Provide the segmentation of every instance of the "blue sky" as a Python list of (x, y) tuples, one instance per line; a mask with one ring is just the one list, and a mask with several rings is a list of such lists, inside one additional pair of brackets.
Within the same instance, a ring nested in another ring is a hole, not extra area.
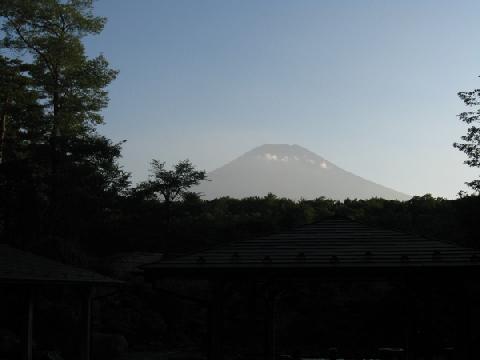
[(478, 20), (480, 1), (375, 1), (189, 0), (100, 0), (95, 5), (96, 13), (109, 18), (104, 32), (96, 37), (87, 39), (87, 50), (92, 56), (102, 52), (121, 73), (110, 89), (111, 102), (105, 113), (106, 124), (100, 131), (116, 141), (126, 139), (122, 162), (135, 181), (147, 178), (149, 161), (153, 158), (172, 163), (187, 157), (200, 168), (213, 170), (254, 147), (266, 143), (299, 144), (352, 172), (368, 179), (413, 195), (429, 193), (451, 198), (479, 173), (462, 164), (465, 156), (451, 146), (467, 129), (456, 116), (465, 109), (456, 92), (480, 87), (480, 24)]

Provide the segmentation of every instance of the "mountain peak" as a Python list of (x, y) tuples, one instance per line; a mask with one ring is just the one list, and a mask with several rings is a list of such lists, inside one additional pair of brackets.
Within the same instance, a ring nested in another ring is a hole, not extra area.
[(322, 159), (320, 156), (312, 152), (307, 149), (296, 144), (291, 145), (289, 144), (264, 144), (257, 147), (246, 153), (244, 156), (252, 156), (269, 154), (276, 157), (281, 158), (286, 156), (303, 158), (308, 157)]
[(409, 199), (407, 195), (367, 180), (342, 169), (322, 157), (299, 145), (281, 144), (264, 144), (251, 150), (225, 165), (209, 173), (208, 176), (211, 181), (202, 183), (196, 191), (203, 192), (208, 199), (224, 196), (240, 198), (251, 196), (264, 196), (271, 192), (278, 196), (294, 199), (314, 199), (322, 196), (337, 200), (343, 200), (347, 198), (367, 199), (374, 197), (404, 200)]
[(309, 150), (296, 144), (264, 144), (257, 147), (256, 147), (247, 153), (253, 152), (256, 153), (256, 152), (273, 151), (294, 152), (310, 152)]

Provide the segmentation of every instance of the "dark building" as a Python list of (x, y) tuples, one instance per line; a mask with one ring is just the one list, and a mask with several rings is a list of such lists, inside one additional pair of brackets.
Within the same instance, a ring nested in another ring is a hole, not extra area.
[[(66, 288), (72, 295), (79, 314), (78, 328), (74, 326), (67, 330), (79, 351), (78, 358), (85, 360), (90, 359), (92, 297), (96, 288), (115, 287), (122, 283), (88, 270), (63, 264), (31, 253), (16, 249), (4, 244), (0, 244), (0, 292), (2, 299), (6, 301), (10, 300), (8, 309), (4, 303), (1, 328), (8, 327), (5, 320), (9, 312), (13, 312), (19, 309), (19, 313), (14, 316), (18, 323), (17, 330), (21, 339), (21, 357), (26, 360), (31, 360), (33, 356), (33, 346), (36, 335), (41, 335), (34, 333), (34, 322), (37, 317), (36, 310), (37, 301), (51, 294), (61, 296)], [(52, 326), (55, 321), (55, 313), (42, 328), (52, 332), (56, 331)], [(15, 352), (14, 356), (19, 356)]]
[[(211, 290), (208, 299), (209, 358), (217, 360), (223, 357), (224, 326), (229, 320), (225, 314), (224, 307), (234, 288), (253, 289), (246, 296), (263, 302), (262, 315), (263, 326), (255, 322), (259, 319), (252, 314), (250, 327), (245, 336), (259, 328), (263, 328), (263, 358), (272, 360), (281, 355), (278, 350), (288, 339), (278, 344), (277, 322), (285, 306), (281, 306), (282, 296), (302, 284), (317, 286), (334, 282), (355, 284), (390, 283), (397, 289), (389, 310), (395, 317), (395, 325), (376, 331), (381, 333), (396, 332), (396, 347), (386, 347), (376, 343), (376, 356), (384, 358), (426, 359), (441, 358), (470, 359), (474, 356), (472, 333), (472, 307), (476, 293), (476, 283), (480, 270), (480, 257), (475, 250), (461, 247), (454, 244), (422, 238), (414, 235), (376, 228), (343, 218), (332, 218), (320, 222), (300, 227), (291, 231), (232, 243), (185, 256), (166, 260), (142, 267), (147, 279), (160, 288), (162, 279), (170, 278), (208, 281)], [(445, 336), (436, 328), (442, 319), (447, 321)], [(333, 333), (341, 334), (342, 330), (333, 322), (330, 326)], [(335, 348), (329, 348), (329, 358), (339, 356)], [(362, 321), (366, 322), (379, 320), (367, 315)], [(295, 336), (299, 330), (290, 329), (289, 337)], [(302, 328), (300, 332), (306, 334), (312, 329)], [(453, 310), (447, 315), (446, 306), (451, 306)], [(325, 308), (325, 318), (332, 315)]]

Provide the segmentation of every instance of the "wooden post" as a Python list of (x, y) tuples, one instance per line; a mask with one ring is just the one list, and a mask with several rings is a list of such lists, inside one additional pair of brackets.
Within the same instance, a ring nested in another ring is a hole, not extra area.
[(405, 303), (404, 305), (405, 309), (405, 328), (406, 332), (405, 336), (406, 358), (408, 360), (415, 360), (417, 353), (417, 328), (418, 324), (417, 317), (418, 314), (417, 311), (415, 291), (410, 281), (406, 281), (404, 284), (405, 288), (405, 295), (404, 299)]
[(456, 315), (457, 319), (456, 324), (456, 336), (455, 359), (467, 360), (471, 359), (471, 340), (470, 325), (471, 327), (470, 319), (471, 313), (470, 294), (465, 284), (461, 284), (458, 288), (456, 296), (457, 300), (456, 303)]
[(80, 352), (81, 360), (90, 360), (91, 354), (91, 325), (92, 305), (93, 289), (89, 287), (82, 292), (81, 305), (80, 334), (81, 343), (80, 344)]
[(22, 358), (25, 360), (32, 360), (33, 356), (33, 319), (34, 309), (33, 292), (30, 288), (26, 293), (25, 300), (25, 305), (24, 312), (25, 310), (24, 319), (24, 324), (22, 340), (22, 353), (23, 351)]
[[(253, 355), (257, 356), (261, 351), (263, 344), (259, 344), (258, 339), (262, 337), (259, 336), (259, 330), (256, 326), (252, 325), (258, 323), (257, 302), (257, 284), (255, 280), (253, 280), (250, 285), (249, 293), (248, 298), (248, 326), (252, 328), (248, 332), (247, 336), (249, 341), (249, 355)], [(260, 330), (260, 335), (262, 333)]]
[(264, 360), (275, 360), (276, 356), (276, 342), (275, 344), (276, 336), (276, 311), (275, 307), (276, 300), (276, 296), (267, 289), (267, 293), (265, 299), (265, 347)]
[(425, 353), (424, 356), (425, 360), (433, 360), (434, 352), (435, 352), (434, 345), (434, 338), (433, 334), (434, 330), (433, 321), (433, 289), (427, 286), (424, 290), (423, 302), (424, 308), (424, 343), (425, 341), (424, 349)]
[(211, 292), (211, 301), (209, 305), (208, 312), (208, 360), (222, 360), (223, 356), (223, 342), (222, 344), (223, 321), (224, 313), (223, 309), (224, 305), (224, 285), (222, 281), (218, 280), (213, 280), (210, 282)]

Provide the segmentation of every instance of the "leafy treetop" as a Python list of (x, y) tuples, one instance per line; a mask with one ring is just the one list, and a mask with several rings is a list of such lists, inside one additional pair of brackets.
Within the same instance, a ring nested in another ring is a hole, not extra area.
[(165, 162), (161, 162), (155, 159), (151, 161), (151, 179), (143, 183), (139, 186), (140, 190), (146, 194), (148, 198), (153, 198), (158, 200), (162, 199), (166, 204), (176, 200), (186, 193), (188, 189), (206, 179), (206, 173), (204, 170), (198, 171), (195, 167), (188, 159), (181, 161), (174, 165), (173, 169), (167, 170), (165, 166)]
[(105, 88), (117, 76), (117, 71), (110, 69), (107, 60), (101, 55), (91, 59), (86, 56), (82, 38), (86, 36), (100, 33), (107, 19), (93, 15), (93, 0), (3, 0), (0, 5), (0, 17), (2, 21), (2, 31), (4, 36), (1, 40), (3, 47), (8, 49), (10, 54), (16, 54), (22, 58), (31, 61), (30, 73), (32, 84), (44, 100), (45, 116), (51, 120), (50, 136), (73, 135), (90, 130), (94, 125), (104, 122), (100, 111), (108, 104), (108, 95)]
[[(467, 130), (467, 134), (461, 137), (462, 143), (454, 143), (454, 146), (467, 155), (467, 159), (463, 162), (471, 167), (480, 168), (480, 127), (474, 124), (480, 124), (480, 89), (476, 89), (472, 91), (459, 92), (458, 95), (463, 102), (469, 107), (475, 109), (471, 111), (466, 111), (459, 114), (460, 120), (471, 126)], [(466, 183), (476, 192), (480, 192), (480, 179), (476, 179)]]

